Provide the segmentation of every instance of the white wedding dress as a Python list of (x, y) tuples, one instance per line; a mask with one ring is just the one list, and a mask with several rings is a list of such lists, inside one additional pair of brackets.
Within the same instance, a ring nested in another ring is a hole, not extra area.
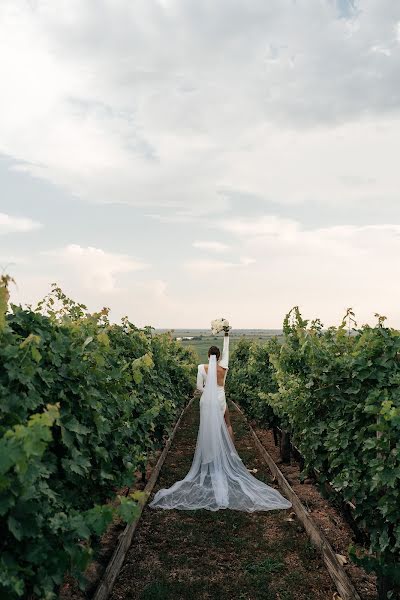
[[(158, 490), (149, 506), (153, 508), (190, 510), (203, 509), (214, 511), (225, 508), (249, 512), (291, 508), (292, 504), (281, 495), (278, 491), (252, 476), (244, 465), (237, 452), (228, 431), (224, 418), (226, 403), (224, 386), (217, 385), (217, 363), (215, 355), (211, 355), (207, 373), (202, 365), (198, 366), (197, 387), (203, 392), (200, 401), (200, 421), (195, 452), (191, 468), (183, 480), (176, 482), (169, 488)], [(220, 364), (227, 370), (229, 359), (229, 338), (227, 335), (224, 339), (224, 348)]]

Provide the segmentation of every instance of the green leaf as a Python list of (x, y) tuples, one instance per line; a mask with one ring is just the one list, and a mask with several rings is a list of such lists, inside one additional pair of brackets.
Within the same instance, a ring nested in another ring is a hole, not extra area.
[(137, 502), (133, 501), (132, 499), (121, 496), (118, 496), (120, 503), (118, 507), (118, 512), (122, 519), (128, 523), (132, 523), (139, 514), (140, 512), (140, 508)]
[(140, 371), (137, 370), (133, 372), (133, 377), (134, 381), (136, 384), (140, 384), (142, 382), (143, 378), (143, 377)]
[(79, 423), (76, 417), (72, 416), (70, 417), (64, 418), (62, 421), (63, 426), (69, 431), (72, 432), (82, 435), (86, 435), (90, 433), (91, 431), (90, 429), (81, 423)]
[(34, 346), (32, 344), (31, 349), (31, 355), (34, 361), (38, 363), (41, 361), (42, 356), (38, 349)]
[(90, 343), (94, 340), (93, 336), (88, 336), (85, 340), (83, 345), (83, 349)]

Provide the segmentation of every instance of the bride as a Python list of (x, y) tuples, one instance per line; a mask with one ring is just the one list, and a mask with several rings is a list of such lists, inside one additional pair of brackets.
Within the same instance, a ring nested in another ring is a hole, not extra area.
[(209, 359), (208, 365), (198, 365), (197, 387), (202, 393), (200, 400), (200, 421), (195, 452), (190, 470), (183, 480), (175, 482), (170, 488), (158, 490), (149, 506), (153, 508), (193, 510), (198, 509), (217, 510), (226, 508), (249, 512), (291, 508), (292, 505), (278, 491), (252, 476), (244, 465), (235, 448), (233, 432), (226, 403), (224, 386), (229, 362), (229, 326), (224, 326), (225, 332), (222, 357), (220, 361), (220, 350), (215, 346), (211, 346), (208, 353)]

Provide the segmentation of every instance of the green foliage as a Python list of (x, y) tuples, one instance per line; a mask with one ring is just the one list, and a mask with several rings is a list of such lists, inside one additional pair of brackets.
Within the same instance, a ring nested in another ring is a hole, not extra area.
[[(285, 427), (291, 430), (295, 442), (305, 458), (305, 470), (311, 467), (320, 471), (322, 481), (329, 480), (335, 489), (355, 505), (355, 519), (369, 532), (370, 545), (363, 557), (353, 550), (352, 557), (380, 575), (391, 578), (393, 587), (397, 584), (400, 550), (400, 331), (384, 327), (385, 317), (378, 316), (377, 327), (363, 326), (356, 330), (353, 311), (348, 310), (340, 326), (324, 330), (319, 320), (308, 322), (302, 318), (297, 306), (287, 314), (284, 323), (284, 341), (270, 350), (269, 359), (259, 363), (267, 382), (256, 389), (263, 376), (254, 372), (253, 356), (257, 354), (252, 345), (242, 347), (232, 366), (231, 383), (241, 390), (251, 389), (242, 405), (252, 418), (259, 412), (259, 401), (263, 399)], [(271, 393), (270, 379), (274, 381), (277, 390)], [(260, 352), (266, 352), (265, 347), (260, 347)], [(275, 372), (271, 376), (271, 364)]]
[(274, 338), (261, 344), (247, 339), (242, 339), (237, 343), (230, 360), (230, 370), (226, 385), (227, 391), (231, 398), (237, 400), (250, 418), (257, 420), (261, 425), (270, 426), (276, 424), (276, 418), (269, 402), (271, 395), (276, 394), (278, 389), (274, 369), (270, 361), (270, 356), (280, 345)]
[(135, 471), (144, 467), (149, 453), (162, 444), (192, 391), (195, 372), (193, 356), (167, 335), (154, 335), (151, 328), (138, 329), (125, 318), (120, 325), (108, 321), (108, 309), (89, 315), (85, 306), (68, 299), (58, 287), (33, 310), (14, 305), (7, 315), (7, 284), (0, 287), (0, 301), (4, 316), (0, 339), (0, 596), (11, 600), (30, 596), (49, 599), (55, 598), (65, 572), (71, 572), (83, 584), (82, 574), (92, 556), (92, 541), (103, 533), (116, 513), (128, 523), (137, 515), (139, 497), (119, 497), (117, 510), (107, 503), (121, 486), (133, 484)]

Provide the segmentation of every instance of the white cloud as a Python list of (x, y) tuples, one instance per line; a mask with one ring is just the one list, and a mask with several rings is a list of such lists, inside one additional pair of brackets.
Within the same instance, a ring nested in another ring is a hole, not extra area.
[[(146, 272), (137, 270), (138, 261), (126, 256), (78, 246), (63, 248), (50, 255), (44, 255), (39, 274), (32, 273), (32, 266), (18, 265), (13, 274), (20, 288), (11, 290), (13, 301), (35, 302), (46, 294), (52, 281), (57, 281), (68, 295), (88, 305), (90, 310), (96, 310), (105, 305), (111, 306), (114, 321), (126, 314), (137, 325), (150, 324), (163, 327), (207, 327), (216, 314), (225, 314), (234, 327), (281, 327), (284, 315), (294, 305), (299, 305), (306, 318), (320, 317), (325, 325), (338, 324), (348, 306), (354, 307), (358, 323), (374, 323), (374, 312), (388, 315), (390, 326), (400, 326), (398, 303), (400, 284), (398, 257), (400, 253), (400, 224), (365, 226), (347, 225), (307, 229), (297, 222), (277, 219), (271, 229), (271, 216), (260, 219), (242, 219), (246, 226), (239, 232), (235, 222), (229, 232), (224, 222), (225, 232), (232, 236), (232, 247), (240, 258), (236, 260), (187, 260), (175, 281), (166, 273), (161, 277), (145, 278)], [(264, 226), (256, 228), (257, 221)]]
[(151, 219), (165, 223), (173, 224), (174, 223), (189, 223), (195, 220), (194, 216), (185, 212), (178, 211), (178, 212), (168, 215), (163, 215), (156, 213), (151, 213), (144, 215)]
[(365, 205), (373, 205), (377, 203), (397, 203), (399, 199), (400, 173), (396, 166), (396, 157), (400, 152), (400, 120), (382, 118), (378, 121), (365, 118), (338, 126), (320, 126), (300, 132), (277, 129), (275, 125), (262, 127), (247, 135), (248, 147), (234, 147), (226, 152), (226, 160), (232, 167), (224, 184), (284, 205), (312, 203), (321, 208), (325, 205), (357, 206), (361, 212)]
[(85, 247), (75, 244), (71, 244), (63, 248), (42, 253), (68, 269), (68, 276), (72, 276), (77, 279), (83, 288), (93, 289), (99, 292), (105, 293), (116, 292), (120, 291), (117, 285), (117, 279), (118, 275), (144, 269), (149, 266), (145, 263), (135, 260), (128, 256), (121, 254), (110, 253), (98, 248), (90, 247)]
[(141, 280), (131, 279), (122, 287), (115, 289), (102, 289), (97, 284), (97, 279), (92, 280), (94, 286), (91, 287), (79, 277), (71, 277), (68, 271), (59, 268), (57, 274), (51, 273), (44, 275), (30, 275), (28, 270), (21, 278), (17, 273), (16, 278), (17, 286), (10, 285), (11, 302), (24, 304), (28, 303), (33, 306), (49, 292), (51, 283), (55, 280), (68, 296), (86, 305), (89, 311), (99, 311), (104, 305), (111, 308), (110, 317), (112, 322), (117, 322), (127, 314), (131, 321), (138, 326), (149, 325), (159, 327), (172, 326), (179, 322), (181, 316), (187, 310), (184, 300), (170, 295), (167, 282), (161, 279), (155, 279)]
[(240, 251), (249, 255), (256, 261), (253, 268), (235, 272), (235, 277), (230, 276), (230, 269), (221, 269), (214, 274), (211, 268), (207, 273), (207, 289), (212, 297), (204, 301), (205, 312), (214, 298), (227, 307), (235, 327), (235, 321), (244, 327), (255, 327), (257, 322), (266, 327), (280, 327), (285, 313), (293, 305), (298, 304), (307, 318), (321, 317), (326, 325), (338, 323), (348, 306), (353, 306), (359, 323), (374, 322), (374, 311), (387, 315), (391, 326), (399, 326), (398, 298), (400, 294), (400, 282), (398, 260), (400, 253), (400, 224), (389, 224), (370, 226), (347, 225), (308, 229), (293, 221), (267, 216), (263, 219), (246, 219), (221, 223), (222, 228), (236, 236)]
[(185, 209), (202, 207), (206, 214), (218, 212), (229, 206), (220, 191), (226, 186), (284, 203), (303, 202), (366, 202), (397, 198), (400, 177), (394, 157), (399, 153), (400, 126), (399, 113), (400, 95), (398, 29), (400, 10), (391, 0), (365, 0), (362, 12), (348, 8), (338, 12), (336, 3), (280, 0), (233, 3), (223, 0), (217, 5), (143, 0), (136, 3), (104, 1), (100, 7), (74, 0), (39, 1), (33, 6), (22, 0), (5, 0), (0, 7), (0, 75), (3, 87), (0, 102), (0, 151), (20, 161), (20, 168), (93, 202), (118, 202)]
[(215, 222), (215, 226), (232, 233), (242, 236), (249, 236), (249, 237), (266, 235), (275, 236), (292, 236), (296, 234), (300, 227), (299, 223), (293, 220), (279, 217), (275, 215), (267, 215), (255, 218), (235, 218), (218, 221)]
[(248, 266), (254, 263), (255, 259), (248, 257), (243, 257), (237, 262), (233, 262), (217, 260), (196, 259), (187, 261), (183, 265), (186, 270), (193, 272), (211, 272), (229, 270)]
[(4, 213), (0, 213), (0, 234), (16, 233), (21, 232), (28, 232), (36, 229), (42, 226), (41, 224), (31, 219), (23, 217), (12, 216)]
[[(51, 182), (66, 192), (92, 202), (137, 205), (148, 218), (153, 271), (138, 273), (145, 263), (121, 252), (71, 245), (41, 256), (35, 277), (26, 268), (27, 288), (34, 291), (58, 277), (71, 295), (96, 307), (108, 301), (118, 314), (162, 325), (205, 325), (221, 311), (241, 326), (280, 326), (286, 309), (299, 303), (308, 315), (336, 321), (350, 303), (366, 318), (376, 310), (397, 316), (399, 235), (397, 224), (359, 226), (399, 204), (400, 104), (400, 51), (399, 42), (400, 4), (389, 0), (363, 0), (362, 10), (344, 0), (320, 2), (281, 0), (245, 2), (187, 2), (108, 0), (95, 4), (74, 0), (3, 0), (0, 4), (0, 153), (8, 156), (17, 169)], [(326, 220), (336, 206), (338, 210), (335, 228)], [(29, 230), (29, 222), (13, 224), (13, 231)], [(195, 260), (200, 251), (216, 253), (203, 260)], [(12, 257), (18, 249), (9, 246), (3, 255)], [(301, 214), (301, 220), (289, 219), (290, 211)], [(161, 250), (171, 243), (169, 257)], [(327, 221), (328, 227), (308, 226)], [(256, 218), (248, 215), (274, 210)], [(0, 222), (0, 231), (12, 226)], [(224, 244), (232, 254), (222, 254)], [(185, 256), (185, 270), (179, 261)]]
[(388, 48), (383, 46), (377, 45), (371, 47), (371, 52), (379, 53), (384, 55), (385, 56), (389, 57), (392, 55), (392, 51)]
[(228, 245), (221, 242), (215, 241), (196, 241), (192, 244), (196, 249), (207, 250), (219, 253), (228, 251), (229, 250), (229, 246)]
[(365, 226), (347, 225), (308, 229), (304, 228), (300, 223), (290, 219), (280, 218), (274, 215), (267, 215), (257, 218), (239, 218), (219, 221), (214, 224), (218, 227), (239, 237), (244, 248), (253, 254), (257, 252), (266, 253), (270, 256), (285, 257), (292, 255), (296, 257), (309, 255), (323, 257), (329, 256), (347, 259), (358, 258), (368, 262), (371, 257), (376, 258), (382, 252), (381, 259), (393, 260), (391, 254), (394, 250), (400, 252), (400, 225), (394, 224), (370, 225)]
[(132, 321), (141, 325), (149, 325), (157, 327), (171, 326), (179, 320), (180, 311), (184, 305), (184, 299), (171, 294), (167, 281), (163, 279), (148, 279), (150, 280), (132, 282), (130, 286), (126, 289), (123, 296), (118, 299), (118, 306), (115, 307), (120, 314), (125, 309)]

